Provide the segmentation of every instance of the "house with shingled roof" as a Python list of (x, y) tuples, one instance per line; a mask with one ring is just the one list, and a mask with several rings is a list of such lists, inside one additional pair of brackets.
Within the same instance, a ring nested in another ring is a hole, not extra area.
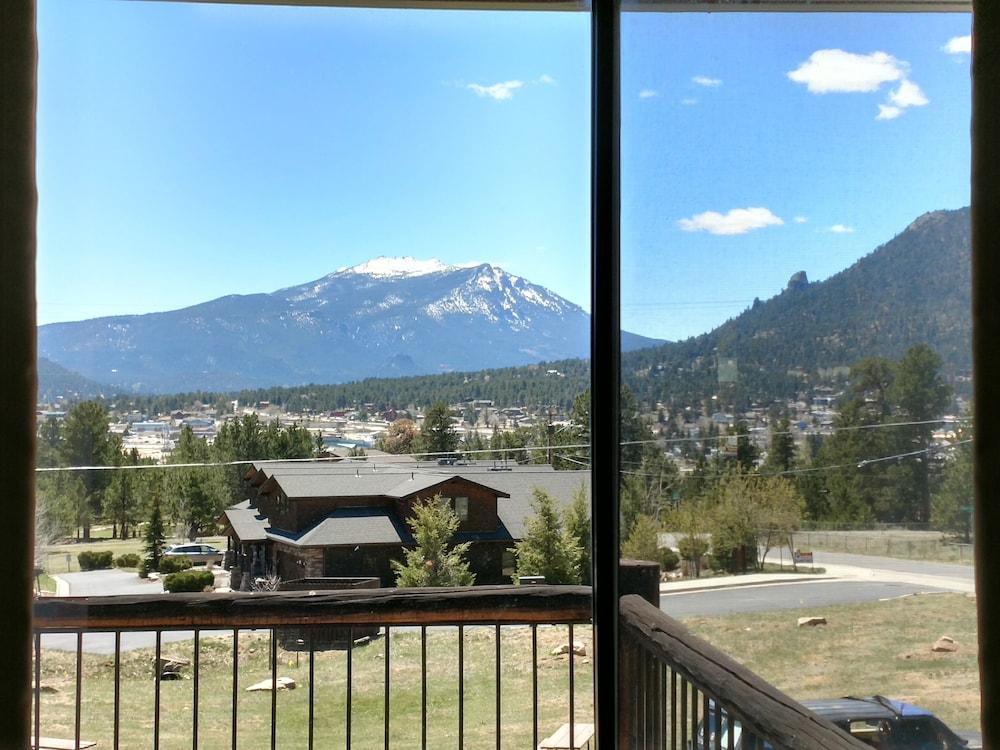
[(550, 466), (443, 465), (424, 462), (406, 466), (364, 460), (333, 463), (297, 462), (264, 462), (252, 464), (244, 474), (245, 500), (225, 511), (219, 520), (242, 568), (254, 575), (276, 575), (284, 580), (308, 577), (377, 577), (383, 587), (395, 585), (390, 561), (402, 559), (404, 549), (415, 544), (408, 524), (417, 503), (436, 496), (449, 503), (460, 520), (454, 543), (470, 542), (468, 560), (479, 584), (509, 583), (515, 567), (510, 548), (525, 535), (525, 523), (533, 514), (532, 503), (536, 488), (549, 493), (560, 507), (568, 505), (581, 486), (590, 498), (590, 471), (556, 471)]

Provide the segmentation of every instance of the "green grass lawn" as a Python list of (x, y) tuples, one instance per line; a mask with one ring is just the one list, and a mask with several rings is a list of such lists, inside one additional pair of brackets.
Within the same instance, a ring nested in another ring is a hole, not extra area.
[[(532, 748), (531, 629), (514, 627), (502, 629), (501, 716), (503, 748)], [(495, 748), (495, 644), (493, 628), (469, 628), (465, 634), (465, 748)], [(428, 748), (458, 747), (458, 669), (456, 628), (431, 628), (427, 640), (428, 668)], [(199, 744), (206, 748), (229, 747), (232, 711), (232, 638), (202, 639), (199, 708)], [(420, 633), (402, 631), (391, 636), (390, 741), (397, 748), (420, 747)], [(383, 743), (384, 639), (354, 648), (352, 670), (352, 748), (381, 748)], [(238, 745), (245, 750), (270, 747), (270, 693), (245, 693), (245, 687), (270, 677), (268, 636), (241, 633), (239, 662)], [(122, 665), (122, 747), (135, 748), (152, 746), (154, 691), (150, 650), (125, 653)], [(317, 748), (345, 746), (346, 653), (340, 650), (315, 653), (315, 736)], [(568, 656), (551, 656), (552, 648), (568, 641), (565, 626), (539, 627), (539, 732), (542, 739), (568, 720)], [(42, 683), (60, 691), (42, 695), (42, 736), (73, 737), (74, 659), (71, 653), (46, 651), (42, 659)], [(112, 747), (113, 687), (113, 657), (84, 655), (83, 737)], [(308, 728), (308, 657), (279, 650), (279, 676), (293, 677), (299, 688), (277, 693), (279, 746), (305, 748)], [(161, 682), (161, 748), (191, 748), (193, 680)], [(588, 658), (575, 657), (576, 720), (592, 721), (592, 669)], [(165, 645), (163, 653), (191, 658), (192, 642)], [(577, 627), (573, 638), (591, 643), (589, 628)]]
[(40, 591), (47, 594), (55, 594), (57, 590), (56, 582), (52, 577), (44, 573), (39, 575), (37, 581), (37, 585)]
[[(126, 553), (134, 553), (143, 554), (144, 541), (140, 538), (123, 540), (106, 538), (98, 538), (86, 543), (76, 542), (41, 546), (36, 554), (37, 561), (47, 574), (54, 575), (80, 571), (77, 556), (82, 551), (100, 551), (111, 550), (116, 557)], [(199, 542), (214, 546), (222, 550), (226, 549), (226, 538), (222, 536), (200, 537)], [(186, 539), (177, 538), (167, 540), (167, 546), (186, 542)]]
[[(865, 604), (761, 614), (685, 619), (685, 625), (796, 699), (806, 699), (878, 694), (915, 703), (931, 710), (954, 729), (978, 729), (980, 718), (975, 600), (961, 594), (927, 594)], [(932, 653), (931, 646), (941, 635), (949, 635), (960, 644), (956, 653)], [(806, 615), (823, 615), (829, 620), (826, 626), (797, 628), (797, 617)]]

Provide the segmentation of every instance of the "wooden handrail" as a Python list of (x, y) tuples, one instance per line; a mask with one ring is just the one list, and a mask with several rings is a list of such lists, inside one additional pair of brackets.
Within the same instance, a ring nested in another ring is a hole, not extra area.
[(481, 586), (460, 588), (380, 589), (304, 592), (300, 591), (214, 594), (171, 594), (37, 599), (34, 605), (34, 629), (39, 632), (147, 630), (201, 628), (257, 628), (314, 625), (397, 625), (589, 623), (591, 618), (591, 590), (587, 586)]
[[(638, 596), (630, 595), (620, 599), (621, 639), (630, 646), (641, 649), (646, 658), (660, 661), (681, 675), (739, 719), (745, 729), (776, 748), (792, 750), (862, 750), (869, 747), (815, 714), (706, 641), (692, 634), (681, 624)], [(624, 669), (620, 676), (623, 689), (638, 682), (638, 675), (628, 675)]]

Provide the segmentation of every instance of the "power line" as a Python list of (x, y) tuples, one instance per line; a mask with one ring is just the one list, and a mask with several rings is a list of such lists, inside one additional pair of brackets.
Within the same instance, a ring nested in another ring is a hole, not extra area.
[[(755, 473), (750, 476), (756, 477), (791, 476), (847, 468), (861, 469), (868, 465), (913, 457), (921, 455), (949, 451), (959, 446), (972, 443), (973, 439), (969, 438), (944, 446), (932, 446), (914, 451), (867, 459), (847, 463), (808, 467), (772, 472)], [(714, 479), (722, 477), (726, 474), (719, 473), (712, 475), (681, 474), (673, 478), (681, 480)], [(645, 472), (626, 470), (620, 470), (621, 474), (651, 478), (657, 478), (661, 475)]]
[[(356, 458), (365, 459), (365, 455), (354, 457), (322, 457), (271, 459), (254, 459), (223, 461), (156, 464), (90, 465), (62, 467), (36, 467), (36, 473), (54, 473), (70, 471), (98, 471), (225, 467), (256, 464), (297, 463), (338, 463)], [(463, 450), (409, 453), (367, 457), (366, 463), (376, 465), (380, 462), (392, 465), (394, 458), (445, 457), (450, 458), (456, 455), (504, 454), (520, 451), (536, 451), (545, 452), (552, 448), (561, 450), (590, 449), (591, 443), (552, 445), (516, 446)], [(619, 442), (620, 447), (638, 445), (656, 444), (729, 440), (745, 436), (733, 433), (724, 435), (700, 437), (657, 438)], [(831, 429), (830, 433), (846, 431), (951, 423), (951, 420), (931, 420), (847, 426)], [(771, 433), (772, 437), (780, 435), (794, 435), (792, 431)]]

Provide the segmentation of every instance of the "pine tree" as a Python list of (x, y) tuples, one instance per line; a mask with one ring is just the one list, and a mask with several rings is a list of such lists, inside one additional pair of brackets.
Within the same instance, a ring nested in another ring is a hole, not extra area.
[(577, 542), (564, 532), (561, 520), (556, 512), (553, 499), (545, 491), (535, 488), (533, 506), (536, 515), (527, 522), (526, 536), (514, 548), (517, 576), (544, 576), (547, 584), (579, 584), (581, 580), (580, 569), (581, 550)]
[(151, 515), (146, 529), (144, 538), (145, 566), (147, 570), (156, 570), (159, 566), (165, 542), (163, 519), (158, 496), (153, 502)]
[(574, 493), (571, 503), (565, 510), (564, 517), (566, 535), (576, 543), (580, 550), (579, 568), (581, 583), (589, 585), (591, 581), (591, 551), (592, 545), (589, 503), (585, 487), (581, 484)]
[(447, 405), (441, 402), (437, 402), (426, 412), (419, 436), (419, 451), (433, 455), (428, 458), (442, 457), (454, 452), (458, 445), (459, 438), (452, 430), (452, 424), (450, 411)]
[(407, 521), (418, 545), (413, 549), (404, 551), (404, 562), (392, 561), (392, 565), (397, 577), (396, 583), (399, 588), (439, 586), (472, 586), (476, 576), (470, 571), (466, 556), (470, 543), (455, 544), (449, 549), (448, 544), (459, 527), (459, 518), (438, 495), (431, 499), (416, 504), (413, 509), (415, 515)]

